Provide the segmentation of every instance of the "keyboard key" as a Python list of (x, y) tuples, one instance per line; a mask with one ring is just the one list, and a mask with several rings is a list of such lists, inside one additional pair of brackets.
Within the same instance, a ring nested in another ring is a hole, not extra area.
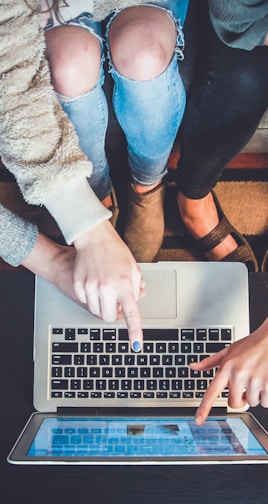
[(166, 344), (164, 343), (156, 343), (156, 352), (159, 353), (166, 353)]
[(179, 344), (177, 343), (169, 343), (168, 346), (168, 352), (171, 353), (178, 353), (179, 351)]
[(144, 390), (144, 384), (145, 384), (144, 380), (134, 380), (134, 390)]
[(78, 328), (77, 330), (77, 334), (82, 335), (87, 335), (88, 333), (88, 329), (86, 328)]
[(112, 358), (112, 365), (122, 365), (122, 356), (120, 355), (113, 355)]
[(59, 380), (55, 380), (53, 379), (51, 383), (51, 386), (52, 390), (63, 390), (68, 389), (68, 380), (63, 380), (65, 379)]
[(100, 329), (90, 329), (90, 340), (92, 340), (96, 341), (100, 340)]
[(94, 385), (94, 381), (92, 380), (83, 380), (83, 390), (93, 390)]
[(185, 360), (186, 362), (185, 355), (176, 355), (175, 358), (175, 365), (180, 366), (186, 365), (185, 364)]
[(231, 329), (221, 329), (221, 340), (224, 341), (231, 341), (232, 337), (232, 333)]
[(100, 377), (100, 368), (98, 367), (91, 367), (89, 370), (89, 376), (92, 378), (96, 377)]
[(55, 335), (63, 334), (63, 328), (53, 328), (52, 330), (52, 334)]
[(75, 398), (76, 395), (75, 392), (67, 391), (69, 392), (65, 392), (64, 394), (64, 398), (69, 398), (67, 399)]
[(110, 365), (110, 355), (99, 355), (99, 365), (103, 366), (104, 365)]
[(80, 366), (84, 365), (85, 360), (85, 356), (83, 355), (79, 355), (79, 354), (74, 356), (74, 364)]
[(119, 343), (118, 345), (118, 349), (119, 353), (128, 353), (129, 349), (129, 347), (128, 343)]
[(170, 381), (165, 379), (161, 380), (159, 380), (159, 386), (160, 390), (169, 390), (170, 386)]
[(147, 365), (148, 360), (148, 356), (146, 355), (137, 355), (137, 365), (142, 365), (140, 366)]
[(160, 356), (158, 355), (153, 355), (151, 356), (150, 357), (150, 365), (159, 365), (160, 363)]
[(84, 353), (90, 353), (91, 351), (91, 343), (87, 342), (83, 343), (81, 343), (81, 352)]
[(159, 399), (166, 399), (168, 396), (167, 392), (157, 392), (156, 397)]
[(182, 380), (171, 380), (171, 386), (172, 390), (182, 390)]
[(108, 386), (109, 390), (119, 390), (119, 380), (108, 380)]
[(151, 368), (149, 367), (141, 367), (140, 370), (140, 376), (144, 378), (150, 378), (151, 376)]
[(70, 355), (52, 355), (52, 364), (55, 365), (62, 365), (60, 366), (66, 365), (70, 365), (72, 362), (72, 356)]
[(207, 330), (205, 329), (197, 329), (196, 332), (196, 340), (199, 341), (206, 341), (207, 339)]
[(75, 340), (75, 329), (67, 328), (65, 330), (65, 340)]
[(81, 387), (81, 380), (75, 379), (73, 380), (71, 380), (70, 387), (73, 390), (79, 390)]
[(209, 340), (212, 341), (218, 341), (219, 339), (219, 330), (217, 329), (209, 329)]
[(104, 378), (108, 377), (112, 377), (113, 375), (113, 368), (111, 367), (103, 367), (102, 370), (102, 377)]
[(106, 341), (111, 340), (115, 340), (116, 338), (116, 330), (114, 329), (103, 329), (103, 340)]
[(97, 365), (97, 355), (93, 355), (95, 354), (91, 355), (87, 355), (87, 364), (88, 366), (92, 366)]
[(169, 365), (169, 366), (173, 364), (173, 356), (171, 355), (162, 355), (162, 365), (164, 366)]
[(119, 377), (117, 378), (122, 377), (120, 378), (124, 377), (125, 377), (126, 371), (124, 367), (120, 367), (122, 368), (116, 368), (114, 369), (115, 375), (115, 377)]
[(99, 342), (94, 342), (93, 345), (93, 353), (103, 353), (103, 343)]
[(99, 390), (106, 390), (107, 383), (105, 379), (101, 380), (103, 379), (99, 379), (97, 380), (96, 381), (96, 389)]
[(75, 375), (75, 368), (73, 367), (65, 367), (64, 372), (64, 377), (74, 377)]
[(181, 343), (181, 352), (184, 353), (191, 353), (192, 346), (191, 343)]
[(144, 342), (143, 347), (143, 351), (146, 353), (153, 353), (154, 349), (154, 347), (153, 343), (150, 343)]
[(62, 373), (63, 373), (62, 367), (52, 367), (52, 376), (55, 377), (62, 377)]
[(114, 399), (113, 398), (115, 397), (115, 393), (113, 392), (105, 392), (104, 394), (104, 398)]
[(87, 376), (87, 367), (78, 367), (77, 370), (77, 376), (81, 378), (86, 378)]
[(206, 343), (206, 352), (209, 353), (215, 353), (227, 347), (229, 345), (225, 343), (221, 343), (219, 342), (217, 343)]
[(157, 368), (153, 368), (152, 373), (153, 371), (153, 377), (156, 378), (162, 378), (164, 373), (163, 368), (161, 367)]
[(194, 330), (192, 329), (182, 329), (181, 332), (181, 341), (194, 341)]
[(58, 342), (54, 342), (53, 344), (52, 342), (52, 352), (59, 353), (68, 353), (66, 352), (73, 353), (77, 353), (78, 351), (78, 343), (74, 342), (70, 343), (65, 342), (65, 343)]
[(110, 342), (105, 344), (105, 352), (108, 353), (115, 353), (116, 351), (116, 343), (115, 343)]
[(150, 329), (144, 328), (143, 333), (144, 341), (169, 341), (173, 340), (178, 341), (178, 330), (176, 329)]

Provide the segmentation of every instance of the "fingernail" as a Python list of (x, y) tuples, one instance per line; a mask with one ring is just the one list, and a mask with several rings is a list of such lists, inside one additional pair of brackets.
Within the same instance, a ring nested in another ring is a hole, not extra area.
[(195, 423), (198, 425), (200, 425), (202, 421), (202, 417), (199, 415), (198, 414), (195, 418)]
[(139, 341), (135, 341), (133, 344), (133, 348), (134, 352), (139, 352), (141, 350), (141, 346)]

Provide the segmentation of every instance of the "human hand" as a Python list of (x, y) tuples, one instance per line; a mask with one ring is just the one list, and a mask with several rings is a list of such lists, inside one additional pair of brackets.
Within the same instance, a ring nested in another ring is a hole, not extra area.
[(76, 256), (74, 272), (74, 290), (80, 302), (85, 303), (90, 312), (108, 322), (113, 322), (118, 318), (125, 317), (132, 349), (138, 351), (142, 346), (142, 332), (141, 321), (137, 301), (144, 292), (144, 283), (142, 279), (140, 269), (128, 248), (108, 221), (104, 221), (77, 238), (74, 242), (76, 250)]
[(199, 362), (190, 364), (191, 369), (201, 371), (208, 370), (218, 366), (218, 371), (207, 390), (196, 413), (196, 423), (200, 426), (206, 419), (214, 402), (223, 389), (228, 385), (229, 389), (228, 403), (231, 408), (240, 408), (247, 404), (252, 407), (257, 406), (260, 402), (263, 407), (268, 407), (268, 317), (265, 322), (254, 332), (250, 335), (232, 344), (225, 349)]
[(39, 233), (35, 244), (32, 250), (22, 263), (23, 266), (53, 284), (65, 294), (72, 299), (80, 304), (81, 304), (76, 295), (73, 286), (73, 272), (76, 252), (73, 247), (59, 245), (41, 233)]

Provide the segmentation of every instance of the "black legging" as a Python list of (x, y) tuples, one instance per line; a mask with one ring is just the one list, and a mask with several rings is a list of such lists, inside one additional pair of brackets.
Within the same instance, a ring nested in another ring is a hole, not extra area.
[(268, 106), (268, 47), (258, 47), (251, 51), (230, 48), (221, 42), (215, 33), (207, 16), (207, 20), (204, 25), (207, 29), (204, 40), (200, 41), (202, 49), (202, 57), (198, 64), (198, 74), (194, 79), (192, 90), (188, 100), (180, 134), (180, 158), (177, 178), (178, 188), (186, 197), (198, 199), (207, 195), (218, 181), (225, 166), (247, 143), (255, 131), (263, 114)]

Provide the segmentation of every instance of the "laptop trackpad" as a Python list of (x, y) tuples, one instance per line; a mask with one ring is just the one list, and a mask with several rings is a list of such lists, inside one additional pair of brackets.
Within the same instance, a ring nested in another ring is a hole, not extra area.
[(143, 270), (143, 276), (146, 285), (145, 290), (145, 296), (139, 300), (139, 304), (141, 316), (142, 319), (175, 319), (177, 316), (177, 274), (175, 269), (164, 269), (166, 270), (156, 268), (146, 270), (146, 269)]

